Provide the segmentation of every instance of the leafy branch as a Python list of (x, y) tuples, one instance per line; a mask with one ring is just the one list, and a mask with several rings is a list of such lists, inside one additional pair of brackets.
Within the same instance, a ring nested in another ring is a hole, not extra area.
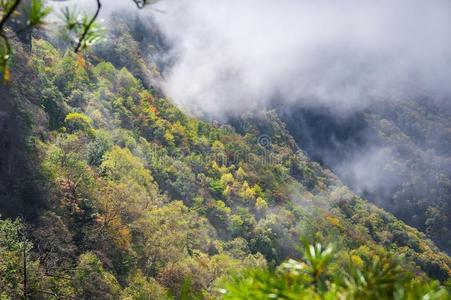
[[(96, 0), (97, 7), (93, 16), (89, 17), (85, 15), (79, 15), (75, 10), (63, 9), (63, 15), (66, 26), (69, 32), (73, 32), (77, 36), (75, 40), (77, 41), (74, 46), (74, 51), (77, 53), (102, 39), (102, 29), (95, 25), (102, 8), (102, 4), (101, 0)], [(0, 13), (2, 16), (0, 22), (0, 37), (3, 45), (0, 46), (0, 74), (3, 79), (8, 79), (8, 72), (7, 65), (11, 55), (12, 49), (6, 31), (7, 24), (17, 15), (20, 15), (19, 8), (25, 4), (23, 0), (0, 0)], [(36, 27), (44, 24), (43, 20), (51, 11), (50, 7), (45, 6), (44, 0), (30, 0), (29, 6), (26, 11), (26, 18), (25, 27), (15, 31), (16, 34), (20, 33), (25, 30)], [(160, 0), (132, 0), (136, 5), (138, 9), (143, 9), (146, 5), (158, 2)], [(59, 0), (50, 0), (54, 2)], [(28, 5), (28, 1), (24, 1)]]
[(97, 2), (97, 7), (96, 11), (94, 15), (89, 22), (85, 27), (80, 38), (79, 39), (75, 49), (76, 54), (81, 49), (84, 42), (87, 36), (98, 16), (102, 7), (100, 0), (96, 0)]
[(0, 21), (0, 38), (3, 40), (4, 46), (0, 51), (0, 72), (4, 75), (1, 77), (7, 77), (7, 72), (6, 65), (9, 59), (11, 52), (11, 48), (8, 37), (5, 32), (5, 27), (6, 23), (17, 9), (21, 1), (22, 0), (15, 0), (11, 6), (9, 0), (3, 0), (1, 3), (2, 10), (5, 12)]

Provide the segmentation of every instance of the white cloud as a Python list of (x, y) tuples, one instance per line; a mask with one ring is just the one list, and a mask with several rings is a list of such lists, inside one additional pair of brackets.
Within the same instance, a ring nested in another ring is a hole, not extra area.
[(435, 97), (447, 97), (451, 92), (451, 48), (449, 35), (451, 26), (451, 2), (447, 0), (426, 1), (422, 0), (344, 0), (340, 1), (324, 0), (166, 0), (157, 5), (167, 13), (155, 15), (162, 30), (171, 41), (176, 62), (166, 73), (165, 92), (177, 103), (193, 112), (204, 113), (219, 118), (257, 107), (261, 108), (275, 100), (287, 103), (297, 102), (309, 106), (322, 105), (334, 108), (344, 112), (363, 107), (372, 101), (424, 95)]

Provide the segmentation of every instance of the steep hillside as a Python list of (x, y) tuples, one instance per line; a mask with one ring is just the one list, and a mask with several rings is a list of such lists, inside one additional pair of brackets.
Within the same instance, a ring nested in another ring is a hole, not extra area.
[[(339, 253), (337, 267), (356, 261), (371, 261), (390, 253), (399, 257), (404, 271), (415, 275), (419, 282), (429, 282), (428, 276), (445, 282), (451, 274), (451, 260), (421, 233), (351, 192), (333, 173), (310, 160), (297, 145), (274, 111), (241, 117), (230, 125), (203, 121), (187, 115), (125, 68), (117, 68), (97, 52), (77, 55), (59, 50), (43, 39), (34, 39), (31, 55), (19, 50), (14, 56), (11, 83), (2, 88), (1, 125), (1, 211), (4, 218), (0, 223), (0, 296), (15, 299), (24, 295), (38, 299), (163, 299), (171, 296), (184, 299), (189, 297), (210, 299), (219, 297), (219, 287), (230, 275), (245, 268), (279, 264), (287, 258), (299, 259), (299, 238), (335, 243)], [(139, 53), (113, 51), (109, 57), (113, 62), (142, 61)], [(24, 260), (28, 279), (24, 282), (22, 274)]]
[(346, 184), (378, 205), (393, 213), (399, 218), (424, 232), (445, 251), (450, 252), (451, 230), (451, 209), (450, 205), (451, 177), (450, 152), (451, 134), (451, 116), (448, 102), (431, 99), (418, 99), (395, 102), (376, 103), (361, 113), (340, 117), (330, 111), (318, 109), (314, 110), (301, 108), (282, 113), (282, 118), (287, 124), (289, 130), (301, 147), (305, 149), (310, 157), (331, 168)]

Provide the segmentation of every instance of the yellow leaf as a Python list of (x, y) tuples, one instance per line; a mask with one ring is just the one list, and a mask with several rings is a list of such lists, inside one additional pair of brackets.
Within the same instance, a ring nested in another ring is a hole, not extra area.
[(5, 67), (3, 79), (5, 80), (3, 81), (9, 81), (10, 79), (10, 74), (11, 76), (9, 68)]

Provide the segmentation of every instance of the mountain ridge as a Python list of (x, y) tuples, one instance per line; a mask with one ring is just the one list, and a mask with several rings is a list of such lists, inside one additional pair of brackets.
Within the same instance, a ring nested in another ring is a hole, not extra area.
[[(353, 193), (330, 171), (310, 160), (298, 146), (274, 111), (242, 117), (229, 125), (204, 121), (185, 114), (159, 93), (149, 89), (125, 67), (117, 68), (91, 51), (84, 55), (61, 51), (44, 39), (35, 37), (31, 54), (18, 50), (14, 57), (13, 79), (2, 91), (3, 115), (19, 117), (14, 129), (23, 126), (24, 131), (4, 130), (10, 119), (2, 119), (2, 146), (19, 145), (24, 158), (11, 161), (18, 175), (9, 183), (8, 169), (2, 164), (1, 193), (6, 201), (36, 205), (26, 213), (20, 204), (2, 212), (9, 217), (23, 216), (30, 245), (28, 249), (30, 282), (29, 289), (37, 297), (44, 290), (69, 297), (114, 299), (127, 296), (137, 286), (147, 286), (157, 300), (167, 293), (180, 298), (188, 279), (190, 291), (215, 299), (218, 285), (233, 271), (270, 264), (277, 264), (288, 258), (299, 258), (298, 246), (300, 237), (314, 238), (318, 236), (325, 242), (333, 242), (340, 246), (343, 261), (354, 255), (370, 260), (380, 254), (393, 253), (404, 258), (403, 267), (423, 278), (432, 277), (446, 282), (451, 273), (451, 260), (421, 233)], [(7, 186), (13, 186), (15, 191), (26, 191), (30, 182), (39, 187), (39, 192), (13, 197)], [(20, 269), (22, 250), (9, 246), (14, 268)], [(23, 229), (13, 221), (2, 220), (2, 228)], [(126, 52), (119, 53), (123, 60), (136, 49), (131, 45)], [(6, 284), (12, 298), (20, 292)], [(32, 173), (19, 163), (29, 160)], [(14, 237), (14, 243), (21, 243), (20, 236)], [(13, 147), (6, 153), (20, 153)], [(18, 287), (21, 278), (13, 277)], [(142, 58), (131, 55), (140, 64)]]

